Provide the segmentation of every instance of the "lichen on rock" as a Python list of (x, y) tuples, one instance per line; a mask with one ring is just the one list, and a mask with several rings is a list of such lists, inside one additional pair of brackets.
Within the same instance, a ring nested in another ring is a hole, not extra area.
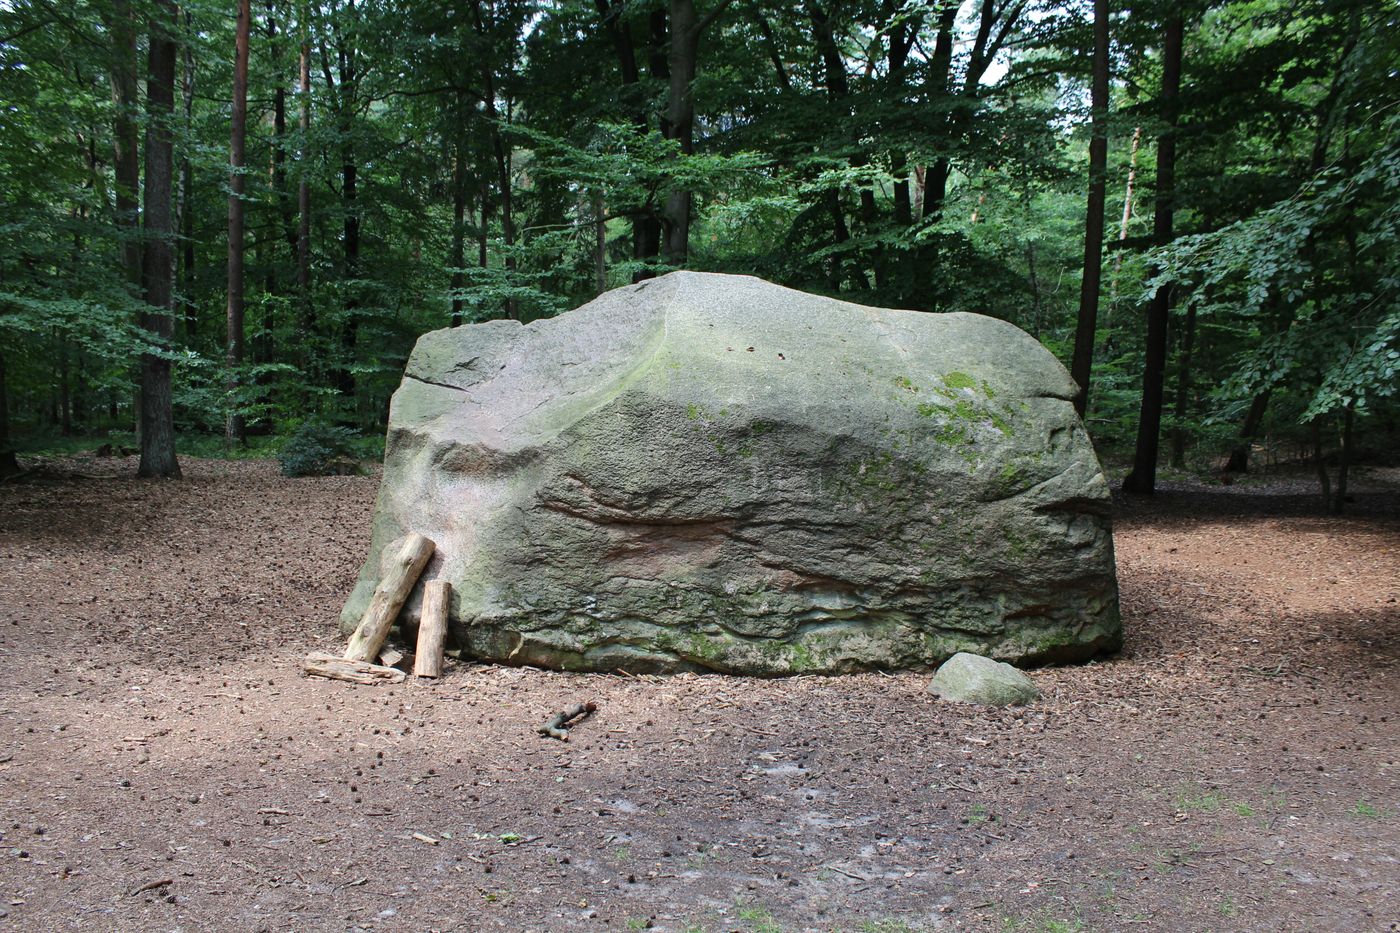
[[(1080, 659), (1117, 648), (1121, 637), (1106, 482), (1071, 401), (1075, 386), (1055, 358), (1024, 331), (991, 317), (875, 309), (806, 294), (743, 276), (675, 273), (611, 292), (570, 313), (526, 325), (500, 321), (432, 332), (419, 339), (394, 398), (370, 553), (341, 621), (353, 627), (376, 585), (383, 548), (412, 529), (438, 544), (426, 576), (451, 580), (453, 635), (471, 657), (576, 670), (711, 670), (760, 675), (930, 667), (961, 650), (1027, 663)], [(416, 596), (404, 612), (412, 624)]]

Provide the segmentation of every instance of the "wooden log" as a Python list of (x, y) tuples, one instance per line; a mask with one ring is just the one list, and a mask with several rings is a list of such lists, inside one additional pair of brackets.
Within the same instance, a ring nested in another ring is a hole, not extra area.
[(395, 648), (386, 646), (381, 648), (377, 659), (377, 663), (383, 666), (390, 667), (396, 667), (405, 657), (403, 652)]
[(404, 672), (397, 669), (367, 662), (351, 660), (323, 652), (312, 652), (306, 656), (303, 667), (305, 672), (309, 675), (342, 680), (359, 684), (394, 683), (402, 682), (406, 676)]
[(352, 636), (344, 656), (348, 660), (369, 662), (377, 656), (399, 612), (435, 549), (433, 542), (420, 534), (410, 533), (394, 552), (375, 591), (358, 627)]
[(416, 650), (414, 672), (418, 677), (441, 677), (451, 587), (450, 583), (444, 580), (433, 580), (425, 583)]

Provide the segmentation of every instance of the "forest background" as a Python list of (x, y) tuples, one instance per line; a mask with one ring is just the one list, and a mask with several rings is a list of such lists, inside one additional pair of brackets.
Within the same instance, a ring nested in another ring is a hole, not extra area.
[(1313, 465), (1329, 508), (1341, 510), (1349, 464), (1395, 456), (1400, 404), (1400, 7), (1389, 0), (1233, 0), (1226, 2), (979, 0), (259, 0), (0, 0), (0, 477), (20, 472), (16, 452), (138, 447), (142, 475), (178, 476), (178, 454), (266, 455), (280, 449), (373, 455), (384, 433), (388, 401), (417, 336), (430, 329), (504, 317), (528, 321), (573, 308), (605, 290), (678, 268), (754, 274), (796, 288), (886, 307), (989, 313), (1025, 328), (1061, 357), (1088, 391), (1080, 402), (1101, 455), (1128, 463), (1127, 488), (1150, 493), (1161, 468), (1240, 475), (1254, 458)]

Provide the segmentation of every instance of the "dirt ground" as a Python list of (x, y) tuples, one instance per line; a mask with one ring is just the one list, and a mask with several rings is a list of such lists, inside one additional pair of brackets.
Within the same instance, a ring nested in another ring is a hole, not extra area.
[[(1400, 481), (1359, 483), (1351, 517), (1320, 517), (1306, 485), (1183, 487), (1120, 505), (1116, 537), (1128, 645), (1116, 659), (1035, 673), (1047, 696), (1031, 708), (1002, 712), (950, 706), (924, 692), (927, 674), (747, 680), (715, 676), (642, 677), (578, 675), (454, 664), (441, 682), (363, 688), (302, 676), (299, 658), (337, 643), (334, 621), (365, 550), (376, 477), (282, 480), (273, 464), (185, 460), (186, 481), (136, 482), (131, 460), (51, 461), (0, 492), (0, 930), (660, 930), (666, 931), (1149, 930), (1400, 930)], [(600, 707), (566, 745), (534, 734), (548, 713), (587, 698)]]

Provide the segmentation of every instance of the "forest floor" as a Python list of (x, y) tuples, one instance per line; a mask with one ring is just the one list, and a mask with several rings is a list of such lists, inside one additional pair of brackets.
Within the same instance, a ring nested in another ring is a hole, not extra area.
[[(1173, 487), (1149, 501), (1120, 501), (1116, 530), (1127, 645), (1118, 658), (1035, 672), (1046, 697), (1029, 708), (1002, 712), (948, 705), (925, 693), (925, 673), (753, 680), (717, 676), (625, 677), (451, 664), (442, 681), (364, 688), (302, 676), (301, 656), (339, 643), (334, 622), (366, 548), (376, 477), (283, 480), (272, 463), (186, 460), (183, 483), (134, 481), (132, 460), (47, 460), (0, 495), (0, 930), (661, 930), (748, 931), (1397, 930), (1400, 920), (1400, 476), (1373, 473), (1358, 484), (1351, 516), (1320, 517), (1308, 483)], [(547, 714), (588, 697), (600, 707), (566, 745), (534, 733)]]

